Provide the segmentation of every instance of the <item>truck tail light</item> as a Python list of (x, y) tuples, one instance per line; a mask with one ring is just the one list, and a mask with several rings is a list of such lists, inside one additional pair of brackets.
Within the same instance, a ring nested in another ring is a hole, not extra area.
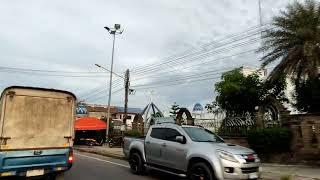
[(74, 155), (72, 150), (71, 150), (68, 157), (68, 163), (71, 164), (73, 163), (74, 159)]

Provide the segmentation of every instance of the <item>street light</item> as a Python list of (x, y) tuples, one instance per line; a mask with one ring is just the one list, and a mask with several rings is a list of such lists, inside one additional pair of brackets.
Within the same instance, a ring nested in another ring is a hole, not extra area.
[[(113, 34), (113, 42), (112, 51), (111, 68), (110, 75), (109, 92), (108, 104), (107, 121), (106, 137), (106, 141), (108, 139), (109, 135), (109, 126), (110, 112), (111, 98), (112, 88), (112, 84), (113, 66), (114, 55), (115, 39), (115, 35), (122, 34), (123, 30), (119, 29), (121, 28), (120, 24), (116, 24), (115, 23), (114, 28), (104, 27), (112, 36)], [(103, 68), (99, 65), (96, 65), (101, 68)]]
[(124, 77), (114, 72), (111, 72), (111, 70), (109, 70), (102, 66), (98, 64), (96, 64), (94, 65), (100, 68), (113, 74), (123, 79), (126, 79)]

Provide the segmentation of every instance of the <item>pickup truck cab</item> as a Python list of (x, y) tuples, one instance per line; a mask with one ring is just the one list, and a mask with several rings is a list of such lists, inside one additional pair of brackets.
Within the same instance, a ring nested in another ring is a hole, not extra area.
[(128, 159), (131, 169), (134, 174), (142, 174), (146, 167), (183, 177), (188, 177), (193, 180), (210, 180), (217, 179), (221, 180), (228, 179), (257, 179), (261, 176), (260, 167), (260, 160), (253, 150), (241, 146), (225, 143), (222, 138), (211, 132), (201, 127), (193, 126), (178, 125), (169, 123), (159, 124), (151, 126), (145, 138), (135, 138), (125, 137), (124, 140), (123, 152)]
[(43, 176), (49, 179), (63, 179), (63, 173), (71, 168), (73, 161), (73, 151), (72, 151), (74, 132), (75, 108), (75, 97), (72, 93), (64, 91), (40, 88), (20, 87), (15, 86), (6, 88), (1, 95), (0, 108), (1, 109), (0, 116), (0, 177), (18, 176), (23, 177)]

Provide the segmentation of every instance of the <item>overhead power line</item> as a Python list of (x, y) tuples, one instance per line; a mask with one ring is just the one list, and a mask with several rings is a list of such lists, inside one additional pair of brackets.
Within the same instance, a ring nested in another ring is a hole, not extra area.
[[(159, 67), (161, 65), (169, 63), (176, 60), (177, 59), (185, 58), (185, 57), (197, 54), (200, 52), (203, 52), (207, 50), (202, 49), (196, 52), (188, 53), (187, 53), (181, 56), (177, 57), (170, 58), (164, 59), (167, 61), (162, 61), (161, 63), (153, 64), (146, 65), (139, 68), (133, 70), (133, 72), (138, 73), (136, 72), (143, 71), (143, 72), (151, 68), (154, 68), (155, 66)], [(238, 37), (238, 39), (236, 39), (236, 41), (238, 41), (254, 35), (259, 35), (262, 31), (266, 30), (264, 29), (266, 28), (258, 26), (260, 27), (255, 27), (255, 29), (260, 28), (258, 32), (252, 32), (248, 34), (244, 37)], [(217, 40), (219, 41), (214, 41), (211, 43), (209, 43), (202, 47), (207, 47), (205, 46), (212, 48), (212, 45), (220, 45), (221, 47), (221, 43), (219, 44), (218, 42), (222, 42), (223, 40), (227, 40), (231, 38), (225, 38), (227, 39)], [(234, 37), (235, 38), (236, 37), (235, 35), (230, 37), (234, 39), (231, 39), (231, 40), (235, 41)], [(226, 43), (229, 44), (234, 43), (229, 41)], [(244, 33), (239, 33), (241, 34), (235, 34), (239, 36), (240, 35)], [(245, 32), (249, 32), (251, 31), (247, 31)], [(260, 30), (261, 29), (263, 30)]]
[[(261, 41), (259, 37), (256, 37), (243, 42), (238, 42), (240, 43), (233, 44), (234, 42), (230, 43), (232, 44), (227, 43), (218, 47), (214, 49), (206, 50), (183, 56), (170, 61), (167, 61), (161, 64), (157, 64), (157, 66), (145, 70), (140, 72), (135, 73), (135, 75), (150, 73), (152, 72), (161, 70), (161, 67), (166, 66), (169, 68), (173, 68), (176, 67), (172, 65), (175, 65), (184, 64), (187, 62), (191, 62), (195, 60), (204, 59), (210, 56), (218, 54), (224, 52), (234, 50), (234, 48), (239, 48), (248, 45), (252, 44), (255, 42)], [(248, 38), (249, 37), (243, 37), (241, 40)], [(256, 36), (260, 34), (258, 33), (254, 35)]]
[(105, 78), (109, 76), (104, 75), (75, 75), (53, 74), (38, 73), (30, 72), (23, 72), (8, 70), (1, 70), (0, 68), (0, 73), (4, 73), (17, 74), (26, 74), (32, 76), (41, 76), (54, 77), (58, 77), (75, 78)]
[[(219, 78), (219, 76), (223, 73), (231, 70), (238, 67), (239, 66), (234, 67), (230, 66), (231, 67), (215, 70), (211, 70), (207, 71), (180, 77), (173, 79), (172, 77), (167, 79), (161, 79), (161, 81), (157, 81), (147, 84), (140, 84), (132, 86), (132, 88), (136, 89), (140, 89), (142, 87), (146, 87), (150, 86), (152, 87), (156, 87), (164, 85), (165, 86), (168, 84), (176, 83), (181, 84), (185, 83), (194, 82), (195, 79), (196, 81), (197, 82), (203, 80), (205, 80), (213, 78)], [(218, 76), (215, 75), (220, 75)], [(152, 81), (154, 81), (153, 79)]]
[(34, 69), (20, 68), (16, 68), (10, 67), (0, 66), (0, 70), (9, 70), (23, 72), (33, 72), (50, 73), (59, 73), (66, 74), (64, 73), (69, 74), (69, 73), (73, 74), (106, 74), (106, 72), (102, 72), (88, 71), (65, 71), (49, 70), (44, 70)]
[[(106, 84), (104, 85), (99, 88), (94, 89), (91, 91), (87, 92), (87, 94), (80, 97), (80, 99), (87, 100), (92, 98), (96, 96), (97, 95), (104, 93), (109, 89), (108, 84)], [(121, 79), (119, 79), (115, 81), (112, 86), (114, 88), (120, 87), (122, 82)]]
[[(178, 67), (184, 70), (186, 70), (192, 68), (193, 68), (204, 65), (207, 66), (211, 64), (216, 63), (218, 61), (232, 58), (237, 57), (241, 55), (243, 55), (255, 52), (259, 49), (256, 48), (254, 49), (252, 49), (245, 51), (233, 54), (229, 56), (222, 57), (213, 59), (208, 59), (205, 61), (196, 61), (196, 63), (187, 66), (185, 65), (181, 65), (181, 67)], [(171, 70), (163, 72), (162, 71), (156, 72), (153, 74), (149, 76), (148, 75), (142, 76), (143, 77), (133, 79), (133, 81), (135, 81), (143, 79), (146, 77), (151, 78), (149, 77), (159, 76), (159, 74), (167, 74), (172, 72), (176, 72), (178, 70), (174, 69), (171, 69)]]
[[(214, 51), (209, 51), (203, 54), (200, 54), (199, 56), (195, 56), (187, 59), (184, 59), (183, 63), (182, 61), (178, 64), (172, 64), (168, 71), (168, 69), (164, 70), (166, 71), (164, 72), (169, 72), (171, 68), (171, 72), (174, 71), (176, 71), (176, 67), (178, 67), (182, 69), (185, 69), (186, 64), (191, 62), (197, 64), (204, 64), (209, 61), (213, 61), (209, 59), (208, 58), (221, 53), (225, 52), (229, 52), (235, 49), (230, 49), (230, 47), (226, 48), (225, 48)], [(231, 48), (238, 48), (246, 46), (255, 42), (259, 42), (259, 38), (254, 38), (256, 39), (251, 39), (245, 42), (242, 42), (238, 44), (231, 46)], [(153, 72), (158, 74), (158, 73), (163, 71), (159, 70), (155, 69), (148, 71), (144, 72), (143, 75), (143, 76), (147, 76), (149, 74), (153, 73)], [(205, 62), (204, 59), (207, 59)], [(242, 54), (241, 52), (240, 54)]]
[[(221, 39), (214, 40), (210, 42), (200, 46), (202, 47), (200, 48), (204, 48), (209, 46), (213, 44), (215, 44), (224, 40), (229, 40), (227, 39), (234, 38), (236, 36), (238, 36), (244, 33), (251, 32), (249, 31), (254, 30), (258, 28), (261, 28), (261, 26), (255, 26), (251, 28), (250, 28), (247, 30), (243, 32), (232, 34), (228, 36)], [(154, 64), (149, 64), (139, 67), (136, 68), (131, 71), (135, 72), (138, 71), (142, 69), (142, 70), (151, 67), (149, 66), (154, 66)], [(164, 58), (162, 62), (166, 61), (167, 60), (171, 60), (173, 59), (181, 56), (179, 53), (178, 55), (174, 55)], [(199, 51), (199, 49), (192, 48), (194, 49), (192, 50), (190, 50), (190, 52)], [(181, 54), (183, 55), (187, 54), (185, 53)]]
[(160, 87), (170, 87), (180, 85), (185, 85), (193, 83), (199, 83), (204, 81), (211, 80), (219, 79), (221, 77), (209, 77), (211, 78), (195, 79), (194, 80), (183, 83), (179, 82), (181, 81), (175, 82), (173, 82), (161, 84), (151, 86), (139, 87), (135, 88), (136, 90), (149, 89)]
[(222, 69), (224, 70), (216, 70), (204, 72), (190, 75), (181, 77), (179, 78), (163, 79), (160, 81), (153, 82), (149, 84), (143, 84), (133, 85), (132, 88), (142, 87), (145, 86), (158, 84), (172, 82), (180, 81), (185, 80), (191, 80), (195, 78), (195, 79), (200, 78), (204, 76), (207, 77), (213, 75), (218, 75), (225, 71), (227, 69)]
[[(90, 101), (88, 100), (92, 101), (90, 102), (95, 101), (99, 99), (105, 98), (107, 96), (95, 96), (95, 97), (84, 101)], [(125, 89), (123, 88), (116, 90), (112, 92), (112, 94), (116, 94), (122, 91), (123, 90)]]

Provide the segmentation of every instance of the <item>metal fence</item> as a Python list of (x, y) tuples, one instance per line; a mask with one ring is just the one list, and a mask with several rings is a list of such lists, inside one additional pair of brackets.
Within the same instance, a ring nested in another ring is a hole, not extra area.
[(220, 127), (218, 132), (220, 136), (237, 137), (245, 137), (251, 131), (256, 128), (256, 125), (254, 115), (253, 115), (249, 113), (246, 113), (242, 116), (227, 116), (223, 121)]
[(235, 137), (243, 137), (247, 135), (249, 131), (250, 131), (256, 128), (256, 125), (254, 115), (253, 115), (249, 113), (245, 113), (241, 116), (227, 116), (224, 114), (219, 113), (221, 114), (215, 114), (214, 118), (208, 119), (195, 119), (195, 125), (200, 126), (217, 133), (222, 136)]
[(219, 129), (223, 120), (224, 119), (195, 119), (195, 122), (194, 120), (195, 125), (203, 127), (209, 130), (214, 132), (218, 132)]

